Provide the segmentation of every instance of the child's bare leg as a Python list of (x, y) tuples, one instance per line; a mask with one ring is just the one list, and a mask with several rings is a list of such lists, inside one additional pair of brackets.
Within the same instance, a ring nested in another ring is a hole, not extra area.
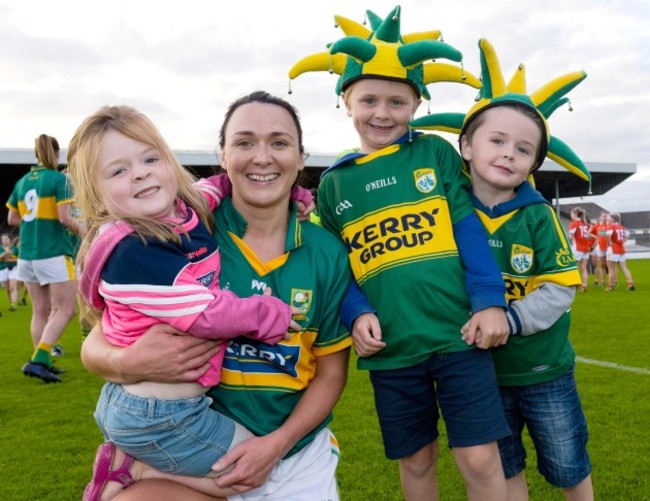
[(508, 501), (528, 501), (529, 498), (526, 480), (524, 472), (523, 471), (515, 476), (506, 480), (507, 488), (507, 497)]
[(406, 501), (436, 501), (439, 499), (436, 469), (439, 451), (439, 444), (437, 439), (407, 458), (400, 459), (399, 464), (400, 477), (403, 490)]
[(457, 447), (452, 449), (456, 463), (465, 481), (468, 501), (476, 501), (488, 499), (492, 501), (505, 501), (507, 497), (507, 487), (496, 441), (486, 444), (469, 447)]
[(237, 492), (234, 489), (218, 487), (214, 480), (214, 477), (196, 477), (175, 475), (158, 471), (138, 461), (134, 462), (134, 468), (140, 468), (140, 473), (138, 479), (168, 479), (202, 493), (215, 497), (220, 497), (224, 498)]
[(591, 476), (585, 477), (585, 479), (575, 486), (570, 488), (563, 489), (566, 499), (570, 501), (593, 501), (594, 497)]
[[(227, 489), (219, 488), (211, 477), (195, 477), (175, 475), (158, 471), (138, 460), (134, 460), (129, 470), (134, 481), (149, 479), (168, 479), (185, 486), (205, 494), (215, 497), (226, 497), (236, 492), (232, 489)], [(107, 481), (100, 495), (100, 501), (107, 501), (112, 499), (120, 493), (125, 487), (120, 482)], [(112, 459), (111, 469), (115, 469), (124, 462), (127, 455), (122, 450), (116, 448)]]
[(154, 480), (147, 480), (138, 482), (127, 489), (122, 490), (114, 499), (114, 501), (140, 501), (150, 499), (158, 501), (176, 501), (180, 500), (187, 501), (227, 501), (227, 498), (217, 498), (198, 492), (178, 483), (167, 480), (159, 479)]

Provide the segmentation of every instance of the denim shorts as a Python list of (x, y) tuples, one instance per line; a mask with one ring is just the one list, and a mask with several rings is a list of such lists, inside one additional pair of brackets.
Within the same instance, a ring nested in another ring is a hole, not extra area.
[(211, 467), (229, 448), (235, 436), (235, 421), (210, 408), (212, 401), (211, 397), (201, 396), (192, 399), (164, 400), (139, 397), (127, 392), (120, 385), (106, 383), (102, 389), (94, 417), (106, 439), (131, 456), (162, 472), (193, 476), (205, 476), (211, 472)]
[(522, 439), (522, 429), (526, 426), (536, 449), (538, 469), (550, 484), (560, 488), (569, 488), (578, 484), (591, 473), (591, 465), (586, 446), (588, 438), (587, 422), (582, 410), (572, 367), (568, 372), (553, 381), (541, 384), (518, 387), (500, 387), (502, 402), (512, 434), (498, 442), (501, 457), (506, 478), (514, 477), (526, 468), (526, 454)]
[(465, 447), (491, 443), (510, 434), (500, 401), (492, 357), (489, 351), (473, 349), (466, 351), (451, 353), (437, 353), (417, 365), (400, 369), (370, 371), (370, 378), (374, 388), (375, 401), (387, 459), (400, 459), (408, 457), (438, 438), (439, 407), (445, 422), (450, 447)]

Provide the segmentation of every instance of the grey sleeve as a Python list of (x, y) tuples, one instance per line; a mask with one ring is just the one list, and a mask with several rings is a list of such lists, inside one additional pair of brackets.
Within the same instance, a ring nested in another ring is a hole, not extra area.
[(523, 299), (512, 302), (506, 313), (510, 327), (510, 334), (527, 336), (548, 329), (569, 309), (575, 297), (576, 287), (561, 286), (553, 283), (544, 283)]

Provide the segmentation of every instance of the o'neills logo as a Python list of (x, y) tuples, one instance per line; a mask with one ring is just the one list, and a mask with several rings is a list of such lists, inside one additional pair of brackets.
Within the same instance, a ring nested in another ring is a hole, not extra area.
[(457, 253), (448, 206), (445, 199), (438, 197), (433, 197), (416, 203), (393, 206), (351, 222), (344, 227), (342, 236), (347, 247), (353, 272), (359, 283), (384, 268), (408, 262), (448, 256)]

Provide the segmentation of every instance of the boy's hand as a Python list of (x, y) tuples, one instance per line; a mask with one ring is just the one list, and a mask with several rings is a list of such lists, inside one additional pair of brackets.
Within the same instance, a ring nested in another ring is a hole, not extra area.
[(306, 205), (300, 201), (296, 201), (297, 211), (297, 219), (300, 221), (309, 221), (310, 217), (310, 213), (316, 209), (316, 205), (313, 201)]
[(476, 344), (477, 348), (486, 349), (506, 344), (508, 339), (509, 329), (505, 313), (503, 309), (499, 307), (491, 307), (473, 314), (469, 321), (461, 328), (462, 339), (469, 345)]
[(359, 357), (368, 357), (382, 350), (387, 345), (382, 340), (381, 328), (377, 316), (372, 313), (366, 313), (361, 315), (354, 321), (352, 334), (355, 350)]

